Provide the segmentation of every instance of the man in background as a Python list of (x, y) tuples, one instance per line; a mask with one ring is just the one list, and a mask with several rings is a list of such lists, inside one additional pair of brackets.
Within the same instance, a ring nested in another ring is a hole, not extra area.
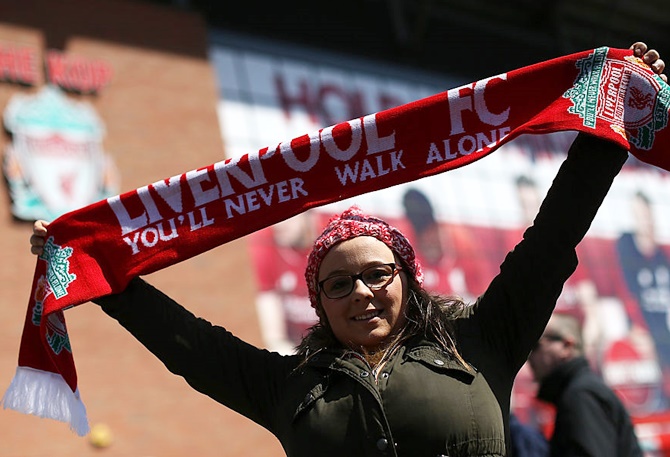
[(555, 313), (551, 318), (543, 334), (529, 356), (529, 363), (535, 378), (540, 385), (537, 397), (556, 406), (556, 415), (554, 432), (550, 440), (550, 453), (551, 457), (590, 456), (594, 457), (609, 456), (627, 457), (643, 455), (638, 442), (629, 414), (617, 396), (590, 368), (587, 360), (583, 354), (583, 343), (579, 321), (572, 315)]

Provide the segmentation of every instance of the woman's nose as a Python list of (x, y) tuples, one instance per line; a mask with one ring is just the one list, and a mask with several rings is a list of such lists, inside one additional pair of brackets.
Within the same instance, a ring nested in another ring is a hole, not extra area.
[(354, 284), (354, 288), (352, 294), (361, 296), (366, 297), (372, 297), (374, 294), (372, 290), (359, 278), (356, 278)]

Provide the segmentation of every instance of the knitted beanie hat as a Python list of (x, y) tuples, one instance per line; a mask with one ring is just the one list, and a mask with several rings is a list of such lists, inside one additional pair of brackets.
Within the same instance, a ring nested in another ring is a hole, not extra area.
[(309, 292), (309, 296), (312, 307), (316, 308), (318, 292), (318, 274), (321, 262), (332, 247), (341, 242), (360, 236), (371, 236), (383, 242), (397, 255), (402, 259), (409, 275), (413, 277), (421, 285), (423, 281), (423, 276), (421, 268), (415, 256), (415, 252), (407, 238), (396, 228), (378, 218), (365, 214), (356, 206), (352, 206), (341, 214), (332, 218), (322, 233), (316, 240), (309, 256), (305, 276)]

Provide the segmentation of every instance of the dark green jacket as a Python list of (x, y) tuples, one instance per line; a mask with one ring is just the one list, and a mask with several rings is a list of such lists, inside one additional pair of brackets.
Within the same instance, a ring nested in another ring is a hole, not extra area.
[(625, 151), (588, 137), (579, 137), (556, 179), (533, 226), (524, 234), (524, 240), (508, 255), (486, 292), (456, 322), (456, 340), (461, 354), (473, 368), (465, 369), (431, 343), (417, 336), (398, 349), (376, 376), (361, 358), (350, 352), (324, 350), (303, 365), (297, 356), (283, 356), (253, 347), (224, 329), (197, 318), (157, 290), (138, 279), (133, 281), (124, 293), (98, 300), (106, 311), (132, 333), (174, 373), (183, 376), (192, 387), (270, 430), (281, 442), (288, 456), (362, 456), (385, 455), (418, 456), (505, 456), (510, 394), (515, 376), (547, 322), (563, 284), (577, 266), (575, 247), (585, 234), (612, 181), (627, 157)]

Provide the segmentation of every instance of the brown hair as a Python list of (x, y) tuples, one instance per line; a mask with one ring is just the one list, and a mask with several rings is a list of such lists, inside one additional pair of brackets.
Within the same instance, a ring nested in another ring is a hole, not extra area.
[[(463, 315), (466, 305), (460, 297), (429, 294), (415, 279), (407, 275), (409, 288), (406, 312), (407, 323), (399, 333), (390, 341), (386, 348), (392, 347), (418, 335), (436, 343), (445, 352), (450, 355), (469, 370), (469, 366), (459, 354), (454, 336), (454, 323), (456, 319)], [(297, 348), (297, 354), (303, 357), (303, 363), (307, 362), (309, 358), (324, 349), (329, 348), (347, 348), (334, 336), (319, 300), (316, 309), (320, 321), (311, 327)]]

